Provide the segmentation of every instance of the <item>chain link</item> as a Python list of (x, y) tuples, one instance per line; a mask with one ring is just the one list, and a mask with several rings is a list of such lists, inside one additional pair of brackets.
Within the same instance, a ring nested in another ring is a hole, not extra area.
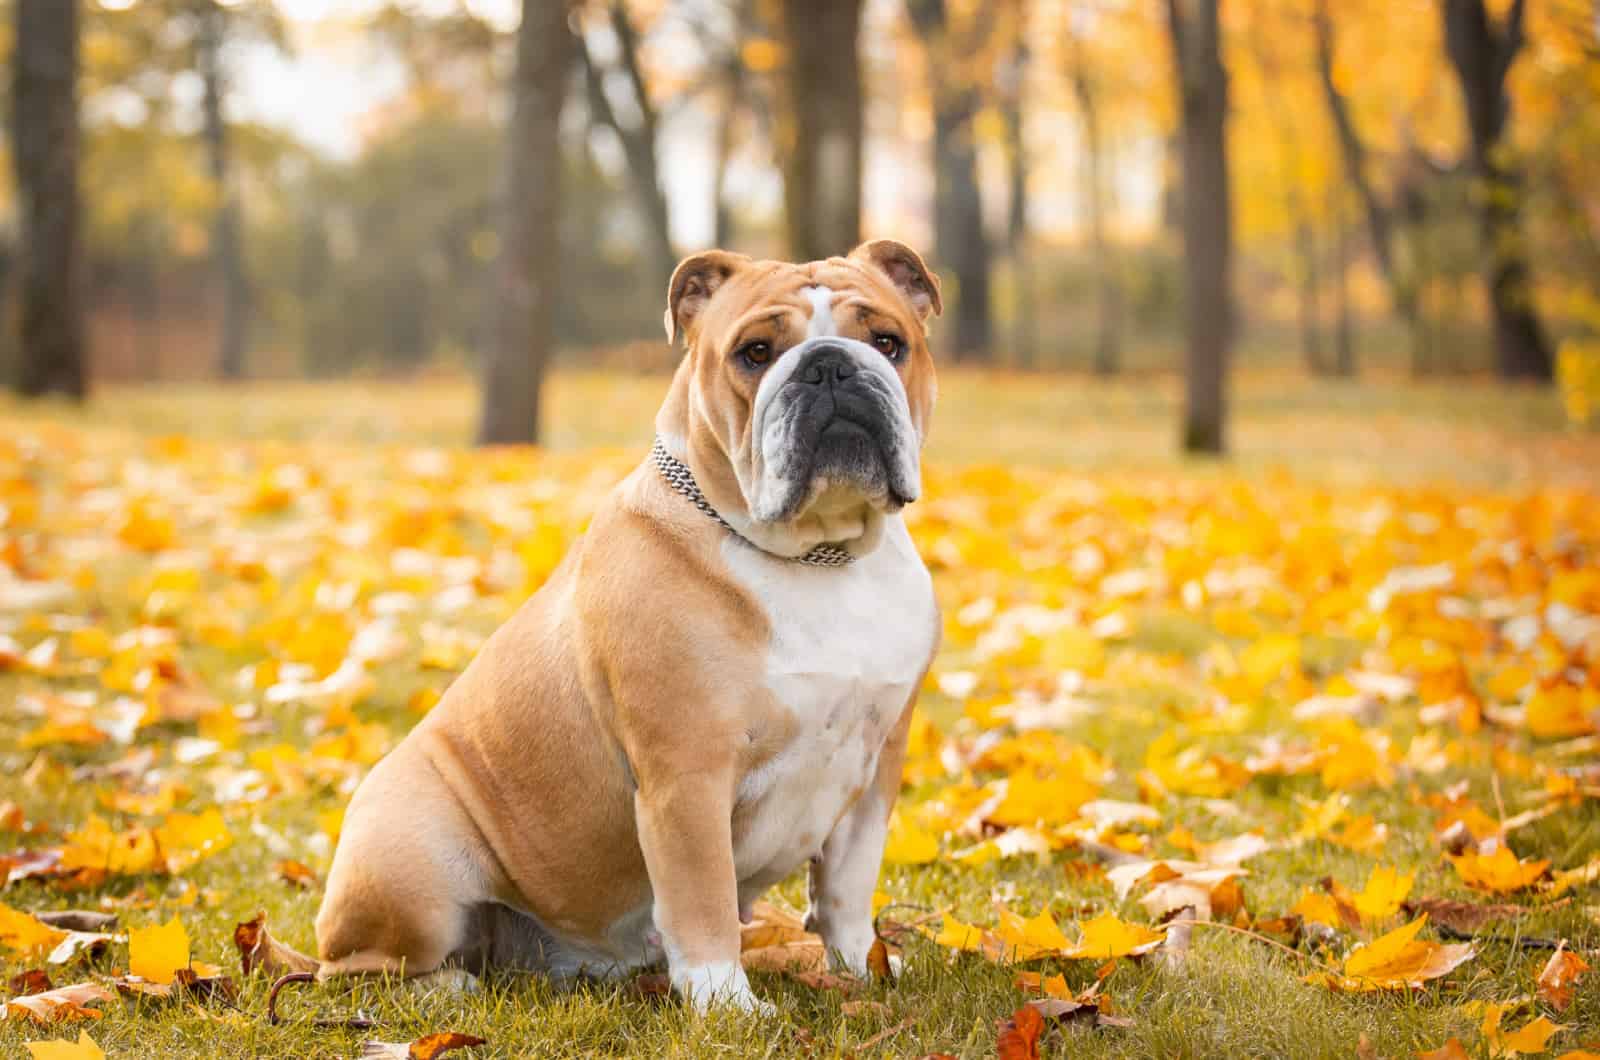
[[(665, 481), (671, 489), (690, 500), (696, 508), (734, 535), (743, 537), (711, 505), (699, 488), (689, 467), (666, 450), (662, 440), (658, 436), (654, 441), (650, 455)], [(819, 544), (801, 556), (789, 557), (792, 561), (812, 566), (839, 567), (851, 563), (856, 557), (845, 549), (830, 544)]]

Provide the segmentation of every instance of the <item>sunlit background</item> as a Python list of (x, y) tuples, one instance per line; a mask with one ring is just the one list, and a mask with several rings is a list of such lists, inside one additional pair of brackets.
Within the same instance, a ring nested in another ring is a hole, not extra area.
[[(105, 381), (475, 371), (482, 357), (505, 206), (500, 196), (520, 0), (84, 0), (81, 21), (81, 172), (88, 282), (83, 294), (91, 377)], [(1535, 377), (1565, 380), (1580, 419), (1588, 414), (1600, 268), (1600, 18), (1587, 0), (1454, 4), (1443, 0), (1231, 0), (1220, 7), (1232, 213), (1235, 364), (1334, 376), (1385, 374), (1448, 378), (1503, 370), (1491, 310), (1492, 247), (1514, 244), (1541, 339)], [(1185, 363), (1182, 133), (1168, 4), (1157, 0), (860, 0), (854, 48), (864, 94), (859, 236), (893, 235), (925, 251), (942, 271), (953, 310), (937, 335), (947, 354), (992, 367), (1166, 374)], [(816, 150), (796, 139), (792, 33), (777, 0), (588, 0), (571, 6), (572, 49), (561, 114), (562, 194), (555, 363), (642, 368), (671, 365), (659, 324), (665, 273), (678, 256), (716, 244), (774, 257), (799, 252), (786, 222), (786, 160)], [(1454, 6), (1481, 10), (1494, 34), (1518, 26), (1504, 82), (1508, 114), (1493, 144), (1475, 143), (1445, 28)], [(18, 199), (9, 163), (0, 177), (0, 291), (16, 286)], [(1516, 218), (1486, 235), (1485, 199), (1514, 195)], [(4, 0), (0, 51), (14, 48), (14, 0)], [(215, 128), (206, 122), (208, 92), (221, 102)], [(1493, 157), (1504, 172), (1486, 179), (1477, 160)]]

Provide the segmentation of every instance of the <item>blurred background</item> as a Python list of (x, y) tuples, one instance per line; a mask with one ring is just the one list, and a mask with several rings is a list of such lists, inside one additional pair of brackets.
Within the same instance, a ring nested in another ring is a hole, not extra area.
[[(861, 238), (892, 235), (922, 250), (943, 274), (947, 310), (934, 338), (943, 362), (994, 372), (1105, 378), (1130, 403), (1149, 385), (1181, 407), (1180, 445), (1205, 452), (1225, 448), (1229, 377), (1263, 388), (1408, 404), (1415, 386), (1470, 390), (1483, 413), (1588, 420), (1600, 380), (1600, 12), (1587, 0), (573, 0), (0, 0), (5, 164), (0, 171), (0, 370), (22, 395), (228, 380), (423, 380), (456, 403), (441, 434), (490, 441), (552, 440), (538, 416), (540, 380), (567, 371), (634, 377), (673, 366), (660, 324), (667, 278), (678, 257), (712, 245), (800, 260), (845, 252)], [(208, 390), (167, 390), (187, 397), (147, 407), (150, 417), (185, 416)], [(234, 395), (235, 419), (261, 413)]]

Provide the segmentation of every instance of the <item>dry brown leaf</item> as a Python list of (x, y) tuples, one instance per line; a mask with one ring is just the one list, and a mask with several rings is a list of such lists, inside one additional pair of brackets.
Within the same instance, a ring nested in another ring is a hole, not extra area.
[(849, 994), (861, 989), (866, 983), (850, 974), (825, 971), (810, 970), (789, 973), (792, 979), (814, 990), (829, 990)]
[(883, 979), (892, 981), (894, 977), (891, 955), (887, 945), (882, 938), (876, 938), (870, 947), (867, 958), (867, 964), (869, 975), (873, 978)]
[(888, 1005), (875, 1001), (848, 1001), (841, 1004), (840, 1009), (842, 1014), (851, 1018), (869, 1016), (880, 1019), (887, 1019), (891, 1011)]
[(35, 917), (42, 922), (63, 930), (88, 933), (98, 933), (107, 932), (117, 925), (119, 917), (115, 914), (86, 910), (60, 910), (36, 913)]
[(301, 862), (293, 860), (281, 860), (274, 865), (274, 873), (277, 878), (291, 885), (304, 890), (315, 890), (321, 883), (312, 869)]
[(664, 973), (644, 973), (635, 977), (633, 984), (633, 989), (636, 994), (647, 1000), (656, 1001), (669, 997), (671, 993), (670, 976)]
[(101, 984), (86, 982), (52, 989), (38, 993), (11, 998), (6, 1004), (6, 1017), (21, 1017), (40, 1024), (50, 1024), (83, 1018), (98, 1019), (104, 1014), (98, 1009), (89, 1007), (92, 1003), (114, 1001), (117, 995)]
[(45, 969), (29, 969), (10, 977), (7, 982), (7, 993), (14, 995), (21, 995), (41, 993), (51, 990), (53, 985)]
[(1488, 905), (1443, 898), (1426, 897), (1405, 902), (1402, 907), (1409, 916), (1428, 915), (1430, 920), (1463, 934), (1475, 934), (1488, 923), (1519, 918), (1527, 912), (1525, 907), (1505, 903)]
[(215, 999), (232, 1002), (239, 990), (232, 979), (224, 975), (214, 966), (196, 962), (193, 966), (176, 969), (170, 982), (162, 983), (131, 975), (117, 977), (111, 981), (119, 992), (129, 997), (150, 997), (166, 1000), (182, 997), (199, 1002)]
[(237, 924), (234, 933), (234, 942), (240, 953), (242, 973), (247, 976), (258, 969), (271, 976), (293, 973), (315, 972), (320, 965), (318, 961), (274, 939), (266, 929), (266, 913), (260, 912), (251, 920)]
[(1539, 998), (1559, 1011), (1564, 1011), (1571, 1005), (1574, 994), (1573, 985), (1591, 967), (1582, 957), (1566, 948), (1566, 943), (1563, 939), (1540, 972), (1537, 981), (1537, 990)]
[(1001, 1025), (996, 1042), (996, 1053), (998, 1060), (1038, 1060), (1039, 1055), (1038, 1040), (1044, 1029), (1045, 1023), (1043, 1015), (1031, 1005), (1025, 1005)]

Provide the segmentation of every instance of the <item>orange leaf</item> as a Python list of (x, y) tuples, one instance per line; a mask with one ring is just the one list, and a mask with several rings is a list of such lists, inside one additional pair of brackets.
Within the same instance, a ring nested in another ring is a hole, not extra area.
[(1044, 1028), (1044, 1017), (1032, 1006), (1025, 1006), (1015, 1012), (1002, 1028), (996, 1041), (996, 1053), (998, 1060), (1039, 1060), (1038, 1040)]
[(20, 1016), (41, 1024), (48, 1024), (81, 1018), (99, 1019), (104, 1014), (97, 1009), (88, 1007), (89, 1003), (115, 1000), (116, 994), (98, 983), (80, 983), (35, 994), (11, 998), (6, 1004), (7, 1014)]
[(1582, 957), (1566, 949), (1564, 939), (1544, 966), (1537, 980), (1538, 996), (1558, 1011), (1566, 1011), (1573, 999), (1573, 984), (1591, 967)]

